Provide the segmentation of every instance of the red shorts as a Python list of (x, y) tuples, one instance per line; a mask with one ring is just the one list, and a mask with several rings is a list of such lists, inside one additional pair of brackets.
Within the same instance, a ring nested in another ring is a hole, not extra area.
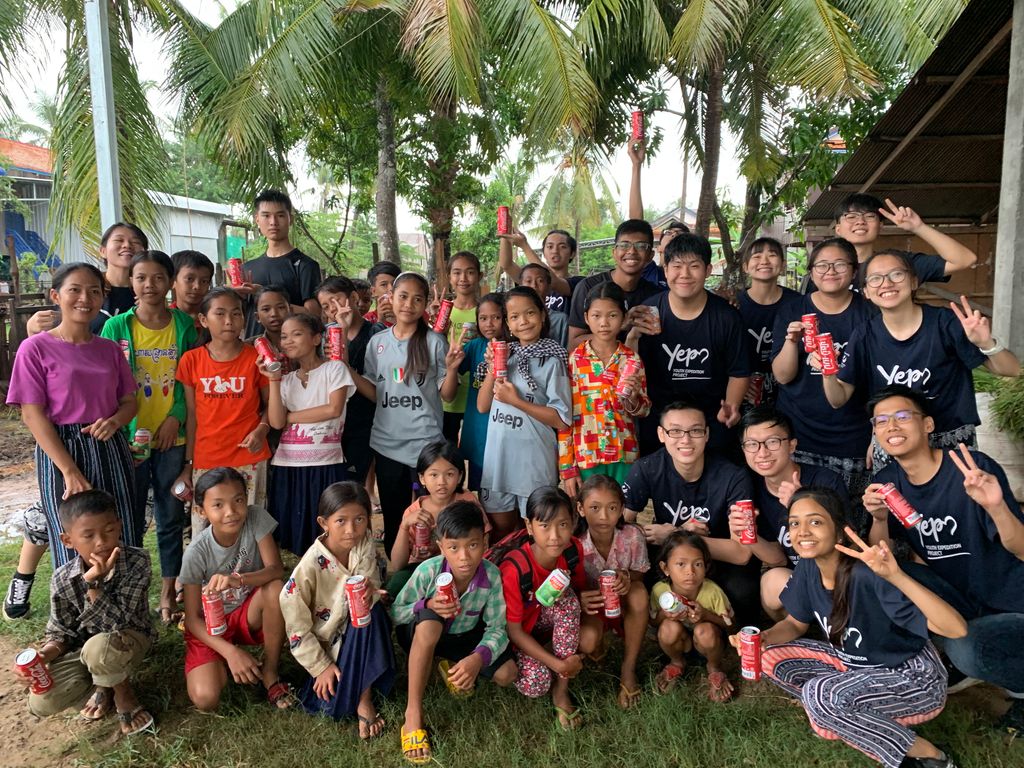
[[(262, 629), (252, 632), (247, 621), (248, 609), (258, 590), (254, 590), (239, 607), (225, 616), (227, 630), (219, 637), (236, 645), (255, 646), (261, 645), (265, 642)], [(194, 669), (205, 664), (217, 661), (224, 661), (223, 657), (192, 634), (186, 629), (185, 634), (186, 649), (185, 660), (185, 671), (186, 675)]]

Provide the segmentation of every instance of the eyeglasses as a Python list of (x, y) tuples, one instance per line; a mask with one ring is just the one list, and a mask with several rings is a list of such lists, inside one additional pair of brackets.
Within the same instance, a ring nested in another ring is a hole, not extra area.
[(859, 222), (872, 223), (877, 222), (881, 219), (878, 214), (873, 212), (848, 212), (843, 214), (839, 217), (842, 222), (847, 223), (855, 223)]
[(707, 437), (708, 431), (707, 427), (685, 429), (679, 428), (672, 428), (666, 429), (661, 428), (669, 438), (677, 440), (682, 438), (684, 435), (693, 440), (699, 440)]
[(853, 265), (846, 261), (838, 261), (836, 262), (817, 262), (812, 266), (812, 270), (815, 274), (824, 275), (833, 270), (837, 275), (842, 275), (848, 273)]
[(901, 410), (891, 414), (879, 414), (870, 418), (871, 424), (876, 427), (885, 426), (890, 423), (890, 421), (894, 419), (896, 423), (903, 424), (910, 422), (915, 415), (924, 416), (922, 412), (910, 410)]
[(651, 244), (644, 242), (619, 241), (614, 244), (614, 250), (622, 254), (629, 252), (629, 250), (634, 249), (640, 254), (645, 254), (651, 250)]
[(887, 278), (894, 285), (904, 282), (908, 276), (908, 271), (901, 269), (895, 269), (886, 274), (872, 274), (866, 277), (865, 281), (866, 285), (875, 288), (880, 287)]
[(745, 440), (741, 442), (741, 447), (744, 452), (750, 454), (756, 454), (763, 445), (769, 452), (774, 452), (780, 449), (785, 442), (791, 438), (770, 437), (762, 441), (751, 439)]

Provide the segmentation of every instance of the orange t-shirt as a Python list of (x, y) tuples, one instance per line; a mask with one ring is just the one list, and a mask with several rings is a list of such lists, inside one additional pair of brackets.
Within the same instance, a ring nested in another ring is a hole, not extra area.
[(183, 385), (193, 388), (195, 397), (196, 435), (194, 454), (194, 466), (198, 469), (208, 469), (222, 466), (235, 467), (257, 463), (272, 456), (266, 440), (261, 449), (254, 454), (238, 444), (259, 425), (261, 409), (261, 389), (269, 384), (257, 366), (257, 353), (251, 345), (243, 345), (241, 353), (233, 360), (225, 362), (214, 361), (205, 345), (185, 352), (178, 365), (176, 377)]

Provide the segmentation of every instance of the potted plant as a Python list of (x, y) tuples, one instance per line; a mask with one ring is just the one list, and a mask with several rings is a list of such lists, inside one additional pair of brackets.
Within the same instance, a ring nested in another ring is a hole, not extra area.
[(977, 404), (982, 423), (977, 432), (979, 449), (990, 456), (1002, 466), (1006, 472), (1010, 485), (1016, 499), (1024, 501), (1024, 376), (1015, 378), (1000, 378), (978, 371), (975, 376)]

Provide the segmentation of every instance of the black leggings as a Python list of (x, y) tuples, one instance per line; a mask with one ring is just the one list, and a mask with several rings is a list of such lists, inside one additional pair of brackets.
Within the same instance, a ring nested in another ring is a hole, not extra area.
[(392, 459), (374, 450), (377, 488), (384, 522), (384, 543), (386, 556), (390, 559), (391, 550), (399, 532), (404, 512), (412, 502), (412, 487), (417, 477), (415, 469)]

